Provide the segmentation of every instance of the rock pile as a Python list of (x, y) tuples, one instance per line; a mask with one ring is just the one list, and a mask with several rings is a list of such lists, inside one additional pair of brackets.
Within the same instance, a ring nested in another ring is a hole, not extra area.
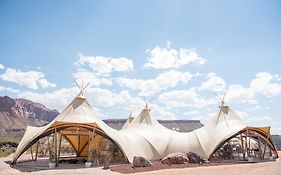
[(166, 156), (166, 157), (161, 160), (162, 163), (171, 165), (172, 164), (183, 164), (188, 162), (188, 158), (187, 157), (184, 153), (178, 152), (174, 153), (171, 153)]
[(152, 165), (151, 161), (143, 157), (135, 156), (133, 158), (133, 168), (138, 167), (147, 167)]

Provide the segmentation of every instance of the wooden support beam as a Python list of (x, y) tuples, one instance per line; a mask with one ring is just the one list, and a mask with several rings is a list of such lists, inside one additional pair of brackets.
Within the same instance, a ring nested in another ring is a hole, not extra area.
[(246, 134), (245, 141), (245, 145), (247, 154), (247, 158), (249, 156), (248, 149), (248, 141), (247, 143), (248, 135), (248, 129), (246, 129)]
[(49, 154), (51, 150), (50, 149), (50, 145), (49, 136), (47, 136), (47, 139), (49, 152)]
[(32, 145), (30, 148), (32, 160), (34, 160), (33, 154)]
[(55, 142), (55, 159), (56, 166), (57, 168), (58, 164), (57, 154), (58, 156), (57, 151), (57, 132), (56, 123), (55, 126), (55, 132), (54, 136)]
[[(249, 151), (249, 156), (251, 156), (251, 146), (250, 139), (251, 141), (250, 136), (248, 133), (248, 143), (249, 141), (248, 145)], [(249, 131), (248, 130), (248, 132), (249, 132)]]
[(78, 137), (78, 144), (77, 153), (77, 157), (81, 156), (80, 155), (80, 141), (81, 139), (79, 134)]
[(85, 148), (89, 143), (88, 140), (80, 149), (78, 152), (78, 155), (80, 155)]
[(244, 142), (242, 134), (240, 134), (241, 143), (243, 154), (243, 160), (245, 160), (245, 153)]
[(40, 140), (37, 141), (36, 150), (35, 157), (35, 161), (37, 161), (38, 152)]
[[(61, 144), (62, 139), (62, 135), (60, 133), (59, 137), (60, 135), (59, 142), (58, 153), (57, 160), (58, 158), (58, 162), (59, 162), (60, 158)], [(58, 163), (58, 164), (59, 167), (59, 163)]]
[(263, 159), (264, 159), (266, 150), (267, 143), (268, 141), (269, 135), (267, 135), (267, 136), (264, 147), (263, 155)]
[(258, 143), (259, 151), (259, 155), (260, 159), (262, 159), (262, 155), (261, 144), (260, 136), (258, 134)]
[[(92, 135), (90, 130), (88, 133), (89, 134), (88, 137), (88, 152), (89, 154), (92, 150)], [(91, 161), (92, 163), (92, 160)]]

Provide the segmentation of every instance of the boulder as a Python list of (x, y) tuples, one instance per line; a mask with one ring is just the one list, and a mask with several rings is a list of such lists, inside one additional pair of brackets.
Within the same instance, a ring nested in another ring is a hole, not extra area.
[(143, 157), (138, 156), (134, 156), (133, 159), (133, 168), (138, 167), (147, 167), (152, 165), (151, 161)]
[(189, 161), (188, 160), (188, 159), (186, 155), (180, 152), (175, 152), (177, 153), (171, 153), (166, 156), (166, 157), (161, 160), (162, 163), (165, 164), (170, 164), (168, 165), (175, 164), (183, 164)]
[(193, 163), (198, 164), (205, 162), (204, 161), (201, 157), (200, 159), (200, 155), (199, 157), (196, 153), (190, 152), (186, 154), (188, 155), (187, 156), (189, 160), (189, 163)]

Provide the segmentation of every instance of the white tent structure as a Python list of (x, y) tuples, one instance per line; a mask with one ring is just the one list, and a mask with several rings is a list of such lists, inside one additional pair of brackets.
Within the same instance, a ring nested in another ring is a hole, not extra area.
[[(119, 131), (110, 127), (97, 117), (95, 113), (81, 92), (63, 112), (58, 115), (51, 123), (43, 127), (28, 127), (21, 141), (18, 146), (11, 163), (16, 163), (17, 159), (30, 147), (40, 139), (52, 133), (58, 134), (66, 139), (72, 146), (78, 156), (86, 156), (91, 149), (97, 149), (97, 139), (96, 135), (110, 140), (118, 146), (128, 161), (132, 162), (134, 156), (141, 156), (151, 160), (157, 160), (161, 159), (170, 153), (177, 152), (193, 152), (205, 159), (209, 159), (212, 154), (223, 144), (229, 139), (239, 134), (247, 133), (247, 136), (259, 134), (261, 142), (277, 154), (277, 152), (270, 136), (269, 127), (258, 128), (250, 127), (231, 109), (227, 106), (221, 105), (218, 113), (211, 118), (208, 124), (194, 131), (185, 133), (168, 129), (162, 125), (150, 115), (149, 109), (147, 105), (145, 107), (136, 118), (129, 122)], [(59, 158), (59, 153), (56, 153), (57, 161)], [(247, 144), (245, 149), (247, 151)]]

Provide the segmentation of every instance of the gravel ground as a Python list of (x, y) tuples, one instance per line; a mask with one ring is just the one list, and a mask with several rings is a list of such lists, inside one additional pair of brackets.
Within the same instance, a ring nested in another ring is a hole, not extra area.
[[(279, 175), (281, 172), (281, 160), (272, 162), (257, 163), (239, 164), (230, 164), (228, 163), (223, 165), (219, 164), (218, 166), (194, 165), (185, 165), (188, 167), (181, 167), (181, 165), (177, 166), (171, 165), (173, 166), (161, 167), (162, 165), (157, 165), (162, 168), (160, 170), (152, 169), (154, 171), (138, 172), (134, 170), (128, 173), (135, 173), (132, 175), (143, 175), (150, 174), (155, 175), (159, 174), (164, 175), (179, 175), (183, 174), (194, 175), (202, 174), (207, 175), (224, 175), (222, 174), (233, 175), (239, 174), (248, 175), (255, 175), (259, 174), (274, 175)], [(5, 162), (11, 160), (11, 156), (3, 158), (0, 158), (0, 174), (3, 175), (15, 175), (13, 174), (19, 175), (32, 174), (37, 175), (35, 174), (58, 175), (69, 175), (73, 174), (94, 175), (120, 175), (121, 173), (116, 172), (109, 170), (104, 170), (100, 167), (84, 168), (83, 165), (72, 165), (72, 164), (65, 166), (60, 166), (59, 169), (49, 170), (35, 170), (32, 172), (21, 172), (20, 170), (13, 168)], [(116, 170), (117, 166), (112, 168), (112, 170)], [(131, 166), (125, 165), (123, 168), (127, 166), (127, 168)], [(28, 162), (25, 163), (28, 164)]]
[(120, 166), (114, 166), (110, 168), (113, 171), (126, 174), (144, 172), (149, 172), (158, 170), (173, 169), (179, 169), (195, 167), (201, 168), (200, 167), (212, 166), (216, 166), (229, 165), (234, 164), (233, 162), (215, 163), (205, 163), (200, 165), (198, 164), (192, 164), (188, 163), (184, 164), (174, 164), (170, 165), (166, 164), (162, 164), (161, 161), (154, 161), (152, 162), (153, 166), (148, 167), (144, 167), (132, 168), (132, 165), (129, 164)]

